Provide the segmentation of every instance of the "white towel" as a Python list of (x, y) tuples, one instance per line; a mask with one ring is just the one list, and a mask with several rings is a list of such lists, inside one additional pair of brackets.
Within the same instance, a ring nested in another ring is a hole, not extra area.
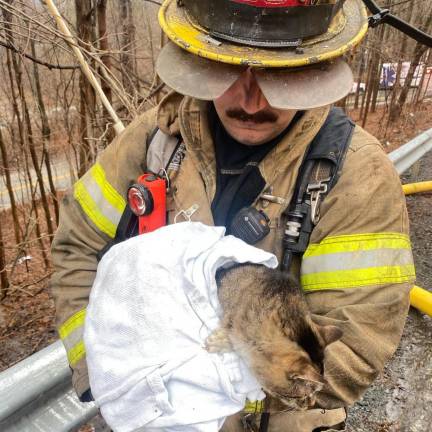
[(204, 348), (204, 341), (219, 325), (220, 310), (215, 275), (217, 268), (235, 263), (251, 262), (274, 268), (277, 264), (276, 256), (251, 246), (232, 236), (224, 236), (225, 228), (206, 226), (200, 223), (186, 222), (165, 227), (153, 232), (133, 238), (113, 247), (100, 261), (87, 312), (84, 338), (92, 393), (106, 421), (115, 432), (128, 432), (136, 430), (178, 432), (217, 432), (221, 427), (226, 417), (243, 409), (246, 400), (261, 400), (264, 396), (259, 384), (236, 353), (210, 354)]

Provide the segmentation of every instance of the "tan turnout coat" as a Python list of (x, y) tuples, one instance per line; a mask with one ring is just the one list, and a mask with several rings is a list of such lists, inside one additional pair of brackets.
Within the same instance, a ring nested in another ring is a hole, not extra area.
[[(274, 415), (271, 419), (270, 430), (310, 431), (317, 426), (330, 426), (343, 420), (343, 411), (334, 409), (347, 406), (358, 400), (394, 352), (399, 342), (409, 306), (409, 292), (415, 281), (408, 235), (408, 221), (404, 197), (398, 176), (376, 139), (356, 126), (340, 179), (321, 206), (321, 218), (311, 236), (310, 245), (302, 264), (302, 282), (314, 319), (321, 324), (335, 324), (343, 330), (343, 338), (326, 349), (325, 374), (328, 384), (318, 397), (319, 406), (331, 411), (314, 410), (304, 413)], [(83, 318), (97, 267), (96, 253), (112, 238), (123, 208), (126, 190), (146, 169), (146, 148), (149, 136), (157, 125), (165, 134), (180, 134), (186, 146), (186, 155), (177, 174), (172, 181), (168, 204), (169, 223), (182, 219), (188, 209), (197, 208), (190, 220), (213, 224), (211, 204), (216, 188), (216, 169), (213, 144), (207, 121), (207, 103), (172, 93), (156, 108), (139, 117), (100, 155), (97, 165), (84, 176), (64, 198), (59, 226), (52, 248), (55, 273), (51, 281), (56, 304), (57, 324), (73, 367), (73, 384), (79, 395), (89, 386), (82, 342)], [(267, 189), (275, 196), (290, 199), (304, 151), (325, 121), (329, 107), (309, 110), (259, 165)], [(256, 246), (275, 253), (280, 258), (283, 229), (281, 222), (282, 205), (258, 199), (255, 207), (265, 210), (270, 219), (271, 233)], [(244, 430), (236, 420), (226, 422), (225, 430)]]

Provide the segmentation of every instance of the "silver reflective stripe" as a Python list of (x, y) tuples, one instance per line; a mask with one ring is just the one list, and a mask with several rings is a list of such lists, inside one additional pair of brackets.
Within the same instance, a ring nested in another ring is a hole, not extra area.
[(81, 326), (68, 335), (66, 338), (62, 339), (62, 341), (65, 347), (67, 352), (68, 352), (73, 348), (80, 342), (83, 340), (84, 328), (84, 326)]
[(310, 291), (334, 289), (346, 289), (366, 286), (413, 282), (415, 274), (409, 238), (406, 234), (387, 232), (380, 233), (368, 233), (331, 236), (324, 239), (319, 243), (309, 245), (303, 257), (301, 269), (301, 285), (305, 291)]
[(347, 270), (375, 267), (392, 266), (397, 265), (402, 266), (412, 264), (412, 254), (410, 249), (377, 249), (373, 250), (363, 250), (351, 252), (337, 253), (322, 255), (308, 257), (303, 259), (302, 266), (302, 275), (332, 271)]
[(85, 348), (83, 340), (84, 326), (86, 313), (86, 309), (82, 309), (67, 319), (59, 328), (59, 334), (66, 349), (69, 362), (72, 367), (79, 362), (85, 355)]
[(112, 238), (114, 238), (119, 221), (126, 205), (125, 199), (108, 181), (104, 170), (100, 163), (96, 163), (84, 177), (76, 182), (74, 186), (74, 197), (80, 205), (83, 211), (99, 230), (105, 233)]
[(82, 178), (82, 182), (88, 193), (92, 199), (97, 205), (99, 212), (106, 218), (115, 226), (117, 226), (120, 220), (122, 213), (107, 200), (104, 195), (100, 187), (91, 175), (91, 173), (89, 173)]

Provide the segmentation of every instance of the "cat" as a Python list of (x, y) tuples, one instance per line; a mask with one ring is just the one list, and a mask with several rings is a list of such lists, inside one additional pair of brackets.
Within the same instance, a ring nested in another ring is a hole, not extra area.
[(246, 362), (265, 392), (282, 403), (285, 409), (301, 410), (309, 408), (315, 404), (315, 394), (322, 389), (326, 382), (323, 375), (324, 348), (341, 338), (343, 332), (335, 326), (319, 326), (312, 321), (305, 298), (297, 282), (288, 274), (259, 265), (243, 264), (227, 270), (221, 270), (217, 273), (218, 297), (223, 313), (220, 327), (206, 339), (206, 349), (210, 352), (221, 352), (236, 351)]

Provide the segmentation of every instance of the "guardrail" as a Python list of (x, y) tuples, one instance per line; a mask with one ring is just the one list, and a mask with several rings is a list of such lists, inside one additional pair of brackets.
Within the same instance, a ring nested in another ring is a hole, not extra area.
[[(94, 403), (80, 403), (72, 389), (70, 370), (62, 343), (58, 341), (0, 374), (0, 431), (5, 432), (69, 432), (77, 429), (97, 414), (98, 410)], [(388, 155), (394, 163), (399, 174), (404, 172), (432, 148), (432, 128)]]
[(98, 410), (94, 403), (80, 403), (72, 388), (71, 383), (71, 374), (68, 363), (65, 350), (61, 342), (58, 341), (51, 345), (13, 366), (0, 374), (0, 431), (5, 432), (66, 432), (73, 431), (96, 415)]
[(394, 164), (398, 173), (401, 174), (409, 168), (416, 162), (425, 154), (432, 149), (432, 129), (430, 129), (423, 133), (412, 140), (398, 149), (390, 153), (389, 157)]

